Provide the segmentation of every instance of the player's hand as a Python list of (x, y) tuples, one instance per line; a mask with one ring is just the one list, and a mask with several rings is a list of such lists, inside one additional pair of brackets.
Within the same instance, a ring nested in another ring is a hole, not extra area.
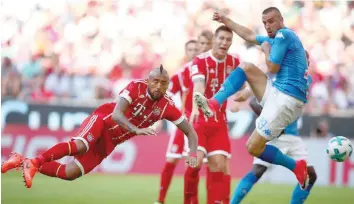
[(156, 135), (156, 134), (155, 130), (154, 130), (150, 128), (141, 128), (143, 129), (139, 129), (135, 130), (134, 134), (135, 133), (137, 135)]
[(227, 18), (225, 14), (223, 12), (219, 11), (215, 11), (213, 15), (213, 20), (216, 21), (220, 22), (221, 23), (225, 23), (225, 22)]
[(187, 159), (186, 163), (192, 168), (198, 167), (197, 166), (197, 154), (195, 153), (190, 153)]
[(270, 42), (265, 41), (261, 44), (261, 48), (263, 52), (269, 52), (270, 51), (270, 47), (271, 47), (269, 43)]

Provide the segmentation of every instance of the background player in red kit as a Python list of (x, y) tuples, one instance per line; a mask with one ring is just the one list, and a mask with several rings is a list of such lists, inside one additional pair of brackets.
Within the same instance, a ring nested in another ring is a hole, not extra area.
[[(56, 177), (66, 180), (73, 180), (90, 172), (98, 165), (113, 151), (116, 146), (137, 135), (152, 135), (156, 134), (154, 130), (149, 127), (157, 121), (166, 119), (172, 122), (185, 133), (189, 140), (191, 152), (187, 162), (191, 167), (195, 167), (197, 160), (196, 156), (197, 142), (197, 137), (196, 133), (192, 127), (175, 106), (173, 101), (165, 94), (169, 83), (169, 77), (167, 72), (161, 65), (160, 68), (155, 68), (150, 74), (148, 80), (135, 81), (131, 82), (121, 93), (117, 103), (106, 103), (97, 108), (82, 124), (78, 133), (71, 141), (57, 144), (44, 153), (33, 159), (28, 159), (17, 153), (11, 155), (9, 159), (2, 164), (2, 173), (14, 168), (18, 168), (22, 162), (23, 175), (27, 188), (31, 187), (33, 178), (37, 171), (47, 176)], [(67, 164), (61, 164), (55, 161), (65, 156), (74, 156), (74, 161)]]
[[(220, 108), (213, 118), (208, 118), (199, 111), (197, 106), (193, 102), (193, 107), (189, 110), (190, 120), (193, 124), (195, 129), (198, 134), (198, 168), (188, 168), (185, 174), (185, 203), (197, 203), (197, 175), (205, 155), (208, 159), (208, 164), (210, 172), (210, 179), (209, 190), (210, 196), (207, 203), (228, 203), (230, 188), (230, 180), (229, 171), (227, 167), (227, 158), (230, 157), (230, 143), (228, 135), (228, 130), (226, 118), (226, 104)], [(211, 97), (218, 91), (225, 79), (229, 74), (239, 63), (238, 59), (226, 53), (232, 43), (232, 39), (233, 35), (231, 30), (225, 26), (221, 26), (215, 31), (212, 50), (201, 54), (194, 59), (191, 71), (191, 76), (193, 83), (193, 90), (188, 91), (190, 95), (194, 92), (201, 92), (205, 94), (207, 98)], [(186, 106), (186, 113), (188, 111)]]
[[(188, 60), (188, 63), (185, 64), (183, 70), (172, 76), (170, 80), (170, 84), (169, 91), (173, 94), (181, 93), (181, 99), (182, 103), (181, 112), (184, 112), (184, 107), (186, 98), (186, 94), (188, 90), (189, 82), (185, 79), (190, 78), (189, 74), (189, 70), (191, 67), (193, 58), (198, 54), (207, 50), (211, 49), (211, 45), (213, 34), (211, 31), (206, 30), (201, 33), (198, 38), (198, 42), (194, 40), (188, 41), (185, 45), (185, 53)], [(185, 138), (183, 132), (177, 129), (175, 134), (172, 137), (171, 135), (166, 154), (166, 161), (163, 169), (161, 175), (159, 193), (158, 199), (154, 204), (164, 203), (167, 192), (173, 176), (173, 173), (178, 162), (186, 154), (185, 147)], [(192, 42), (197, 47), (199, 52), (192, 52), (191, 48), (193, 48)]]

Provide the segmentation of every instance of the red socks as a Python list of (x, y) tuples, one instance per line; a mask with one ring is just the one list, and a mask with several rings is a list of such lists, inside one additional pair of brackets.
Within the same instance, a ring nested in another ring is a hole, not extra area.
[(199, 177), (199, 173), (200, 169), (198, 168), (194, 168), (188, 167), (186, 171), (185, 170), (184, 181), (184, 204), (198, 204), (198, 189)]
[(165, 197), (168, 189), (171, 182), (174, 170), (176, 166), (176, 165), (172, 163), (166, 162), (163, 170), (161, 174), (160, 188), (158, 202), (163, 203), (164, 203)]
[(205, 164), (206, 172), (206, 181), (207, 197), (207, 202), (211, 201), (211, 190), (210, 192), (211, 184), (211, 176), (210, 172), (211, 173), (208, 166), (206, 165)]
[(66, 173), (65, 169), (66, 165), (58, 163), (53, 161), (54, 162), (49, 162), (45, 163), (40, 167), (39, 172), (45, 175), (52, 177), (56, 177), (60, 178), (64, 180), (67, 180)]
[(60, 159), (64, 157), (65, 156), (71, 156), (75, 155), (79, 153), (76, 145), (74, 141), (69, 141), (71, 142), (65, 142), (57, 144), (42, 154), (36, 158), (35, 159), (36, 162), (35, 162), (39, 167), (45, 163), (46, 162), (48, 162)]
[(224, 194), (225, 192), (223, 203), (227, 203), (226, 204), (230, 203), (230, 196), (231, 176), (229, 175), (224, 174)]
[(210, 200), (208, 200), (208, 204), (222, 203), (223, 199), (224, 201), (225, 193), (223, 192), (225, 188), (224, 187), (225, 182), (224, 181), (224, 173), (222, 172), (211, 172), (210, 174), (211, 178), (210, 193)]

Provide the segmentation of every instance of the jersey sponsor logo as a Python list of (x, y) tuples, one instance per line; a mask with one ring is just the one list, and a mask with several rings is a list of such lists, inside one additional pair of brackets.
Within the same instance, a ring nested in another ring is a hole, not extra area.
[(197, 65), (193, 65), (191, 68), (191, 73), (194, 74), (198, 73), (199, 69), (198, 71), (198, 66)]
[(211, 78), (210, 86), (213, 93), (215, 93), (217, 88), (219, 85), (218, 78), (213, 78), (212, 80)]
[(280, 38), (285, 39), (285, 38), (282, 33), (283, 32), (278, 32), (275, 37), (276, 38)]
[(136, 116), (140, 114), (141, 115), (143, 114), (141, 112), (145, 110), (147, 108), (145, 106), (139, 103), (133, 108), (134, 113), (133, 111), (133, 115)]

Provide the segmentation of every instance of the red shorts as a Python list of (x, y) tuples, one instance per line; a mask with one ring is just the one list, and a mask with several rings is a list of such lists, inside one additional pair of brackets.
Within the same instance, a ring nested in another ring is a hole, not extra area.
[(187, 152), (185, 146), (185, 138), (184, 134), (181, 130), (177, 129), (174, 135), (170, 137), (170, 138), (166, 154), (167, 159), (168, 158), (181, 158), (184, 156), (186, 156)]
[(228, 127), (226, 122), (219, 123), (211, 122), (205, 122), (207, 123), (201, 122), (203, 123), (197, 123), (193, 124), (193, 126), (198, 135), (198, 150), (203, 151), (206, 155), (208, 157), (210, 156), (219, 154), (224, 155), (229, 158), (231, 158), (231, 151), (230, 142), (228, 134)]
[(82, 175), (86, 174), (90, 172), (97, 166), (113, 151), (115, 146), (112, 142), (110, 138), (109, 132), (106, 127), (104, 123), (104, 119), (105, 115), (93, 114), (85, 119), (81, 125), (78, 132), (76, 136), (71, 139), (74, 140), (81, 140), (85, 145), (87, 149), (87, 152), (81, 155), (74, 156), (75, 160), (74, 161), (79, 167), (82, 173)]

